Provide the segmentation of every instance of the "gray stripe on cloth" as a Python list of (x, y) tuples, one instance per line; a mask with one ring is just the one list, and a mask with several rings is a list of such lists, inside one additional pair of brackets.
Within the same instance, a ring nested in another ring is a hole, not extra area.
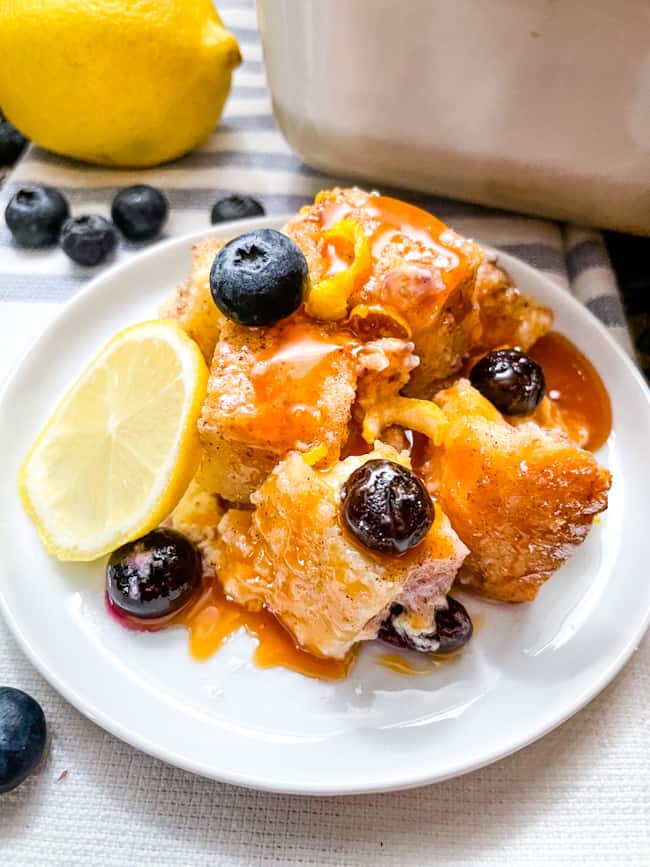
[(262, 61), (254, 60), (250, 60), (245, 58), (240, 68), (248, 72), (261, 73), (265, 72), (265, 68)]
[(0, 302), (8, 301), (33, 302), (62, 302), (73, 296), (84, 284), (91, 275), (78, 275), (40, 274), (36, 273), (28, 274), (6, 273), (0, 271)]
[(598, 296), (587, 301), (585, 305), (601, 322), (607, 326), (620, 326), (624, 327), (626, 324), (625, 312), (620, 297), (616, 295), (607, 294)]
[[(217, 199), (239, 191), (230, 188), (213, 186), (215, 187), (182, 188), (161, 187), (172, 208), (178, 210), (209, 209)], [(96, 205), (100, 200), (109, 205), (112, 199), (123, 186), (111, 186), (83, 188), (58, 185), (58, 189), (67, 197), (72, 205), (79, 206), (89, 203)], [(263, 203), (267, 213), (271, 215), (291, 213), (313, 200), (311, 195), (250, 193)], [(13, 243), (7, 229), (3, 227), (0, 230), (0, 245), (5, 246)], [(8, 191), (9, 195), (22, 184), (15, 182)]]
[(522, 244), (506, 244), (499, 247), (503, 251), (522, 260), (527, 263), (539, 269), (564, 274), (566, 273), (566, 268), (565, 259), (562, 250), (545, 244), (537, 243), (526, 243)]
[(273, 130), (277, 129), (273, 115), (269, 113), (263, 114), (237, 117), (236, 119), (228, 119), (223, 121), (219, 127), (219, 131), (233, 130)]
[(595, 267), (604, 267), (611, 271), (611, 264), (606, 249), (603, 244), (592, 240), (586, 240), (579, 243), (574, 247), (567, 250), (566, 255), (567, 269), (570, 281), (573, 282), (580, 274), (589, 269)]
[(231, 93), (231, 97), (235, 99), (244, 99), (263, 98), (268, 95), (268, 89), (263, 85), (255, 85), (237, 84), (232, 87)]
[[(300, 158), (290, 153), (281, 153), (254, 151), (212, 150), (206, 151), (195, 151), (166, 165), (172, 169), (207, 168), (246, 168), (269, 171), (278, 170), (290, 171), (308, 177), (320, 177), (334, 186), (346, 186), (364, 182), (339, 176), (328, 176), (304, 164)], [(481, 218), (498, 217), (513, 218), (509, 212), (489, 207), (401, 189), (369, 182), (364, 185), (370, 189), (377, 189), (384, 195), (400, 198), (426, 210), (445, 221), (468, 217)], [(199, 207), (214, 195), (218, 188), (168, 188), (161, 185), (172, 206), (184, 209), (194, 207), (198, 201)], [(79, 187), (56, 185), (73, 203), (94, 202), (118, 191), (124, 185)], [(32, 149), (22, 165), (46, 165), (78, 168), (83, 171), (84, 165), (38, 148)], [(310, 200), (309, 196), (287, 195), (264, 195), (260, 193), (259, 197), (271, 202), (286, 203), (288, 210), (299, 207)], [(29, 180), (9, 181), (3, 190), (3, 198), (7, 198)], [(240, 118), (236, 125), (225, 123), (219, 126), (219, 131), (237, 132), (245, 118)], [(269, 207), (275, 214), (280, 212), (279, 206)], [(224, 195), (235, 190), (222, 188)], [(160, 166), (159, 171), (164, 172), (166, 166)]]
[(257, 29), (240, 26), (229, 26), (225, 21), (224, 23), (227, 29), (239, 42), (245, 43), (253, 43), (257, 44), (259, 41), (259, 35)]

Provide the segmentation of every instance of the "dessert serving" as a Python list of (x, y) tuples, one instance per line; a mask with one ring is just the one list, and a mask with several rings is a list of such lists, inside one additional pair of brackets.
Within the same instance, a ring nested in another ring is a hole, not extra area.
[(458, 652), (472, 637), (471, 615), (455, 593), (465, 591), (503, 602), (532, 602), (541, 588), (586, 537), (597, 515), (606, 508), (611, 475), (592, 454), (607, 438), (612, 418), (607, 393), (591, 363), (566, 339), (552, 331), (553, 311), (521, 293), (491, 255), (429, 214), (403, 202), (355, 189), (323, 191), (279, 232), (263, 228), (223, 242), (209, 239), (195, 245), (192, 271), (161, 310), (161, 320), (134, 326), (114, 336), (64, 397), (24, 462), (20, 479), (21, 496), (49, 551), (64, 560), (90, 560), (110, 554), (106, 572), (107, 607), (126, 627), (149, 630), (181, 624), (189, 628), (192, 654), (204, 659), (242, 625), (259, 638), (256, 661), (326, 678), (344, 677), (360, 644), (373, 639), (426, 655)]

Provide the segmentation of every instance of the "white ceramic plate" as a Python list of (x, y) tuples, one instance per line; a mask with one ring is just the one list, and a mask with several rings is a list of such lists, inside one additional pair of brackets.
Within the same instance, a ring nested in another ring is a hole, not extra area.
[[(244, 633), (233, 636), (211, 660), (199, 664), (190, 658), (182, 627), (147, 635), (124, 630), (106, 614), (103, 601), (103, 563), (62, 565), (47, 556), (20, 505), (15, 484), (20, 461), (60, 395), (107, 338), (124, 325), (155, 316), (159, 303), (190, 269), (190, 243), (212, 232), (164, 243), (92, 281), (43, 334), (6, 384), (0, 403), (0, 605), (9, 626), (32, 662), (58, 691), (94, 722), (136, 747), (186, 769), (224, 781), (276, 791), (315, 794), (359, 793), (409, 787), (444, 779), (482, 766), (525, 746), (571, 716), (609, 682), (636, 648), (648, 623), (650, 604), (648, 515), (650, 419), (649, 392), (634, 367), (587, 311), (541, 274), (507, 255), (500, 258), (523, 289), (555, 308), (557, 329), (570, 336), (597, 366), (613, 400), (614, 432), (598, 457), (614, 472), (609, 508), (582, 547), (541, 592), (534, 604), (511, 607), (462, 597), (482, 625), (459, 661), (416, 678), (389, 672), (376, 658), (387, 649), (368, 644), (347, 681), (333, 684), (309, 679), (283, 669), (259, 670), (250, 663), (254, 640)], [(225, 236), (263, 225), (281, 226), (282, 220), (257, 220), (222, 229)]]

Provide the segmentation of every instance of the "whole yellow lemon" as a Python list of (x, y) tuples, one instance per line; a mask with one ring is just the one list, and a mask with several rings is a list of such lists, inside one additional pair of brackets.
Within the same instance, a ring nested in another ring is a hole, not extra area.
[(242, 61), (237, 41), (224, 27), (210, 0), (1, 0), (0, 5), (0, 107), (11, 122), (33, 141), (57, 153), (99, 164), (132, 167), (154, 165), (182, 155), (200, 144), (211, 132), (219, 118), (230, 87), (232, 70)]

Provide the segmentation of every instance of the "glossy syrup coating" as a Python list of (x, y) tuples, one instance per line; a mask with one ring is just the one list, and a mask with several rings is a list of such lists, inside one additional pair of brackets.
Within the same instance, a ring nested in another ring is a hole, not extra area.
[(454, 652), (464, 646), (472, 638), (473, 628), (471, 618), (463, 605), (452, 597), (447, 596), (448, 607), (436, 609), (434, 621), (430, 632), (415, 631), (408, 628), (408, 619), (403, 617), (405, 608), (397, 602), (391, 606), (389, 616), (382, 622), (377, 636), (379, 640), (396, 647), (419, 652), (445, 654)]
[(419, 543), (424, 537), (433, 523), (434, 515), (434, 506), (424, 484), (412, 471), (395, 462), (386, 460), (369, 460), (352, 473), (343, 487), (341, 493), (343, 520), (350, 532), (367, 548), (389, 554), (402, 554)]
[(139, 539), (122, 546), (111, 554), (106, 569), (107, 592), (110, 603), (119, 613), (138, 618), (146, 619), (163, 617), (177, 612), (190, 601), (201, 582), (201, 560), (198, 550), (186, 537), (174, 530), (159, 527)]
[(544, 374), (540, 365), (519, 349), (499, 349), (488, 353), (473, 366), (470, 375), (471, 384), (502, 413), (506, 415), (518, 416), (532, 414), (544, 396), (545, 386)]
[(215, 304), (224, 315), (238, 324), (251, 327), (273, 325), (297, 310), (303, 301), (309, 286), (308, 266), (302, 251), (290, 238), (280, 232), (270, 229), (263, 229), (241, 235), (226, 244), (218, 253), (211, 268), (209, 280), (211, 294)]
[(527, 353), (543, 368), (546, 384), (546, 393), (551, 403), (559, 408), (564, 423), (572, 439), (585, 448), (595, 451), (605, 443), (611, 432), (612, 424), (612, 409), (609, 394), (597, 370), (585, 355), (566, 337), (556, 332), (549, 332), (532, 346)]

